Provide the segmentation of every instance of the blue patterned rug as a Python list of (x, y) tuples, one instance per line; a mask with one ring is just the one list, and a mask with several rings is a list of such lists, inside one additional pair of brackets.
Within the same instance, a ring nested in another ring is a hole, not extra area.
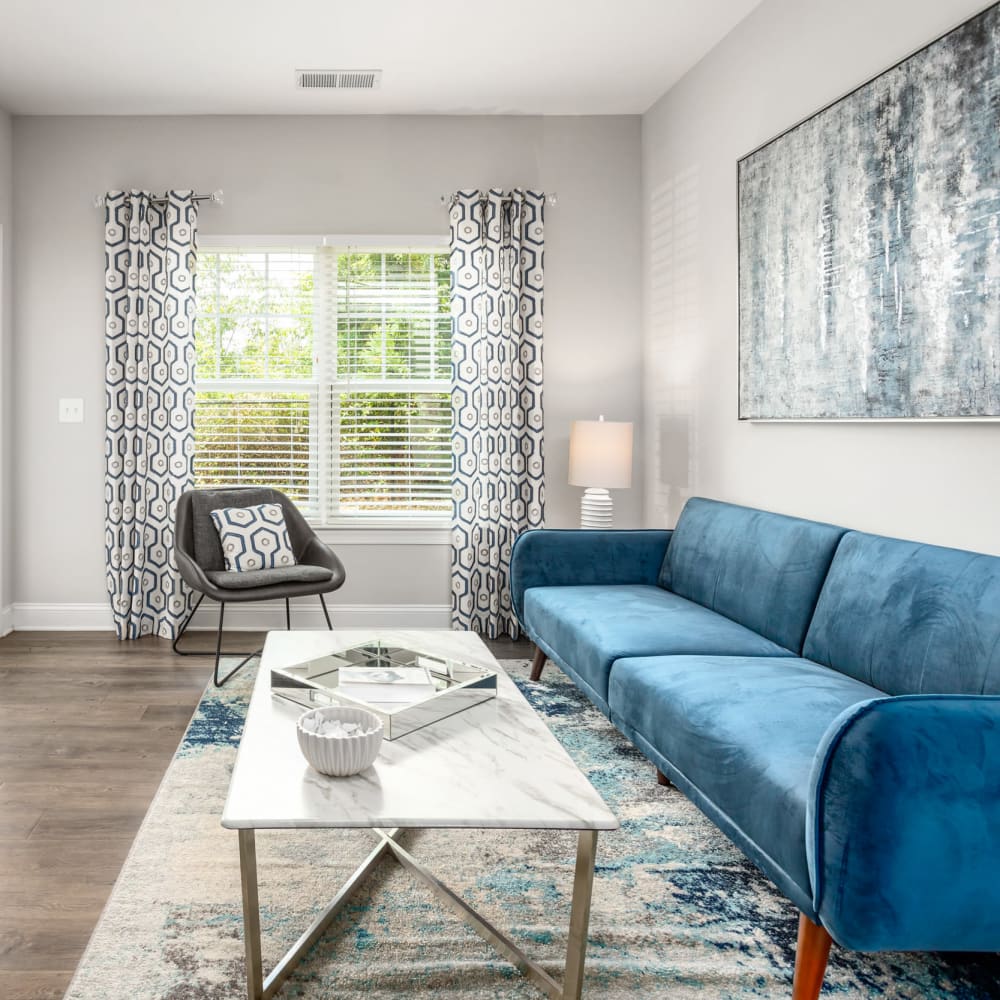
[[(595, 998), (660, 998), (704, 1000), (789, 996), (797, 913), (680, 792), (657, 785), (652, 768), (551, 664), (542, 683), (528, 682), (525, 661), (507, 661), (505, 667), (621, 820), (621, 830), (600, 837), (584, 995)], [(70, 1000), (233, 1000), (245, 996), (237, 836), (218, 825), (253, 678), (249, 669), (220, 691), (207, 690), (150, 809), (66, 998)], [(434, 995), (439, 999), (536, 998), (539, 993), (397, 865), (383, 864), (285, 987), (282, 997), (388, 1000), (405, 994)], [(562, 976), (576, 836), (536, 832), (419, 831), (406, 834), (402, 843), (475, 907), (505, 930), (557, 978)], [(257, 839), (265, 966), (272, 966), (373, 846), (370, 834), (330, 831), (260, 832)], [(859, 955), (834, 949), (824, 996), (967, 1000), (1000, 999), (1000, 959), (995, 956)]]

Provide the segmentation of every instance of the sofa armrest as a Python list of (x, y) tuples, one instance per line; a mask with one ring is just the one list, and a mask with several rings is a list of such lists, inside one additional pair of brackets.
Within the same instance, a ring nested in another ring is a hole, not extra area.
[(569, 585), (656, 584), (671, 533), (667, 530), (573, 530), (537, 529), (521, 533), (512, 548), (510, 576), (512, 603), (519, 621), (523, 624), (524, 592), (531, 587)]
[(912, 695), (866, 701), (845, 711), (827, 730), (812, 770), (807, 808), (807, 849), (815, 912), (838, 943), (857, 950), (1000, 950), (1000, 740), (1000, 696)]

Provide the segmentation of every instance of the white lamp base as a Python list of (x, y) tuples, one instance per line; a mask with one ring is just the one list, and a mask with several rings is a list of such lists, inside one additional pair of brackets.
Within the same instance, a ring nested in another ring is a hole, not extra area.
[(613, 527), (613, 503), (609, 490), (602, 488), (591, 487), (586, 489), (581, 500), (581, 529), (609, 529)]

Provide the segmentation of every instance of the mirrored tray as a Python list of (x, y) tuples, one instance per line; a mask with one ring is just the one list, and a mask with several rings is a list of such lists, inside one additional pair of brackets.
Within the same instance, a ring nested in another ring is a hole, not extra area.
[[(392, 740), (495, 697), (497, 692), (497, 673), (487, 668), (417, 649), (384, 644), (376, 639), (288, 667), (271, 669), (272, 693), (308, 708), (331, 704), (355, 705), (368, 709), (382, 720), (386, 739)], [(339, 669), (348, 666), (381, 669), (393, 667), (427, 667), (436, 689), (435, 693), (419, 701), (402, 704), (370, 703), (343, 693), (339, 690)]]

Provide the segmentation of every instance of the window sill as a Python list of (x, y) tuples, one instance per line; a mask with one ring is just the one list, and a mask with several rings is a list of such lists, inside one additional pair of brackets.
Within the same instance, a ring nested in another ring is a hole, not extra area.
[(332, 547), (355, 545), (431, 545), (442, 546), (449, 545), (451, 540), (450, 528), (446, 523), (428, 524), (397, 524), (376, 522), (371, 524), (342, 524), (314, 529), (320, 539)]

